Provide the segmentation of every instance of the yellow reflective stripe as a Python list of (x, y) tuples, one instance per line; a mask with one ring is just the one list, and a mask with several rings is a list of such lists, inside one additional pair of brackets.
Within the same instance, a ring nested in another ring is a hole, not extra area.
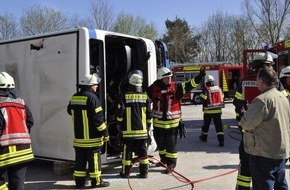
[(102, 111), (102, 107), (101, 106), (95, 109), (95, 113), (97, 113), (101, 111)]
[(241, 100), (242, 100), (242, 94), (237, 91), (236, 90), (235, 97), (236, 99)]
[(208, 135), (208, 133), (206, 132), (202, 132), (204, 131), (200, 132), (203, 134), (201, 135)]
[(126, 94), (125, 97), (125, 99), (139, 99), (146, 100), (147, 99), (147, 95), (145, 94)]
[(131, 107), (126, 107), (126, 112), (127, 126), (127, 131), (131, 131), (132, 130), (131, 121), (132, 120), (131, 117)]
[(222, 70), (222, 78), (223, 86), (223, 90), (224, 92), (228, 92), (228, 86), (225, 74), (225, 72), (226, 71)]
[(240, 175), (238, 175), (237, 180), (237, 185), (243, 187), (250, 187), (251, 185), (252, 177)]
[(117, 117), (117, 121), (122, 122), (123, 120), (123, 118), (121, 118)]
[(199, 85), (195, 83), (195, 79), (193, 77), (190, 81), (193, 88), (195, 88)]
[(185, 87), (185, 83), (181, 83), (182, 85), (183, 94), (187, 93), (186, 92)]
[(87, 99), (89, 97), (83, 96), (73, 96), (70, 101), (71, 103), (71, 105), (86, 105)]
[(177, 153), (170, 153), (166, 152), (166, 157), (171, 158), (175, 158), (173, 159), (177, 158)]
[(142, 126), (143, 130), (147, 130), (146, 114), (147, 107), (146, 109), (146, 107), (142, 107), (142, 111), (141, 109), (142, 113)]
[(83, 131), (84, 139), (89, 139), (89, 132), (88, 121), (87, 112), (86, 110), (82, 110), (83, 125)]
[(206, 95), (202, 93), (201, 92), (200, 97), (206, 100), (207, 99), (207, 95)]
[(150, 119), (146, 120), (147, 123), (150, 124), (153, 122), (153, 119)]
[(220, 135), (224, 135), (224, 133), (222, 132), (218, 132), (215, 134)]
[(206, 107), (204, 107), (204, 113), (209, 114), (222, 113), (222, 112), (221, 108), (217, 109), (209, 109)]
[(165, 155), (166, 153), (166, 149), (162, 150), (159, 150), (159, 154), (161, 155)]
[(165, 121), (161, 120), (158, 120), (158, 118), (154, 118), (153, 123), (154, 127), (165, 128), (165, 129), (178, 127), (179, 125), (180, 118), (169, 120)]
[(98, 131), (102, 131), (106, 129), (106, 126), (104, 122), (102, 125), (101, 124), (98, 128), (97, 127)]
[(5, 183), (1, 185), (0, 186), (0, 190), (9, 190), (7, 185)]
[(8, 153), (0, 156), (0, 167), (1, 167), (13, 164), (34, 159), (34, 156), (31, 147), (27, 149), (23, 150), (16, 151), (15, 146), (11, 146), (13, 147), (9, 147), (9, 151), (11, 150), (13, 151)]
[(139, 162), (141, 164), (149, 164), (149, 159), (147, 158), (143, 159), (140, 159)]
[(86, 171), (80, 171), (74, 170), (74, 176), (77, 177), (86, 177)]
[(71, 114), (73, 122), (74, 122), (74, 110), (71, 110), (71, 112), (72, 116)]
[(101, 180), (100, 178), (101, 174), (101, 171), (99, 167), (100, 167), (98, 162), (99, 156), (98, 152), (97, 154), (96, 152), (94, 155), (94, 170), (93, 172), (89, 172), (90, 178), (94, 178), (96, 179), (96, 183), (97, 185), (100, 184)]
[(77, 147), (85, 147), (83, 148), (98, 146), (102, 146), (103, 144), (102, 138), (100, 137), (101, 138), (87, 139), (74, 139), (74, 141), (73, 145)]

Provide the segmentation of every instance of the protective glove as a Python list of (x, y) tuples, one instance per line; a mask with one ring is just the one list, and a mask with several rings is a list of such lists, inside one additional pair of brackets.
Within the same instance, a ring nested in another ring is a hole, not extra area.
[(202, 66), (200, 69), (199, 75), (202, 77), (204, 77), (206, 75), (206, 71), (205, 66)]

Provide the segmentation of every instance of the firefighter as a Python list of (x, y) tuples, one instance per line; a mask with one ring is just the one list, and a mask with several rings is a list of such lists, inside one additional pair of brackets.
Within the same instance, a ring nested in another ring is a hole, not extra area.
[[(1, 111), (0, 112), (0, 190), (7, 190), (24, 190), (24, 184), (27, 165), (28, 161), (34, 160), (34, 156), (32, 151), (30, 134), (30, 129), (33, 125), (33, 118), (31, 113), (24, 100), (16, 96), (13, 91), (15, 87), (14, 80), (8, 73), (4, 72), (0, 72), (0, 97), (1, 101), (0, 106)], [(8, 187), (6, 186), (4, 176), (4, 175), (7, 171), (8, 178)]]
[(172, 73), (167, 67), (163, 67), (158, 69), (157, 76), (157, 80), (151, 85), (150, 85), (146, 91), (153, 103), (153, 119), (154, 137), (156, 141), (159, 152), (160, 159), (161, 163), (157, 163), (156, 166), (162, 166), (161, 162), (167, 166), (165, 173), (168, 173), (176, 167), (177, 155), (177, 132), (180, 124), (181, 116), (181, 105), (180, 101), (183, 95), (184, 94), (197, 87), (202, 80), (205, 75), (205, 68), (201, 67), (199, 75), (198, 75), (187, 82), (179, 83), (172, 82), (171, 79)]
[(283, 87), (283, 89), (281, 89), (281, 91), (290, 101), (290, 66), (288, 66), (286, 67), (281, 70), (279, 78), (281, 83), (282, 83)]
[(120, 173), (120, 177), (128, 177), (129, 171), (132, 165), (133, 154), (135, 153), (138, 157), (139, 161), (139, 166), (140, 178), (148, 178), (148, 166), (149, 162), (147, 154), (148, 129), (152, 123), (152, 113), (150, 103), (148, 98), (146, 94), (142, 91), (143, 75), (140, 70), (132, 70), (128, 75), (129, 82), (127, 90), (121, 98), (118, 104), (116, 113), (117, 117), (118, 125), (117, 125), (120, 130), (122, 134), (123, 143), (122, 162), (122, 169)]
[(210, 75), (206, 75), (205, 78), (204, 83), (205, 81), (205, 86), (203, 91), (200, 96), (201, 100), (203, 103), (203, 108), (204, 116), (203, 114), (204, 123), (202, 127), (202, 131), (200, 136), (199, 137), (200, 141), (207, 142), (208, 133), (211, 121), (213, 120), (214, 121), (217, 137), (219, 144), (219, 146), (224, 146), (224, 136), (222, 122), (221, 118), (222, 112), (222, 108), (224, 108), (223, 94), (222, 90), (219, 86), (215, 85), (214, 77)]
[(252, 179), (249, 166), (249, 155), (244, 151), (243, 136), (243, 131), (239, 124), (244, 112), (247, 110), (247, 107), (252, 101), (260, 93), (256, 85), (256, 80), (259, 68), (272, 67), (273, 61), (272, 56), (266, 52), (262, 52), (256, 54), (253, 61), (248, 64), (250, 68), (247, 73), (246, 77), (242, 81), (240, 86), (237, 89), (234, 98), (233, 103), (235, 107), (236, 117), (242, 135), (242, 139), (239, 146), (239, 153), (240, 165), (238, 174), (237, 179), (236, 190), (250, 190), (251, 183)]
[(74, 127), (74, 140), (73, 145), (75, 149), (75, 159), (74, 178), (76, 185), (76, 189), (84, 188), (86, 180), (86, 167), (88, 162), (89, 174), (92, 188), (99, 187), (108, 187), (110, 183), (102, 180), (101, 175), (101, 149), (105, 141), (109, 141), (108, 131), (106, 126), (104, 122), (104, 114), (99, 100), (95, 93), (96, 93), (97, 89), (100, 79), (95, 73), (91, 75), (85, 75), (81, 81), (79, 85), (81, 90), (73, 95), (67, 107), (67, 112), (72, 116)]

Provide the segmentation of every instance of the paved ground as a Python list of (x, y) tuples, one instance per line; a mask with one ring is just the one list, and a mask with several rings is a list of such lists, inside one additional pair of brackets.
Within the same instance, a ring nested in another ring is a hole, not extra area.
[[(223, 123), (226, 127), (225, 132), (225, 147), (219, 147), (213, 124), (211, 126), (207, 143), (199, 141), (198, 137), (200, 134), (202, 122), (202, 117), (201, 106), (187, 105), (182, 107), (183, 113), (183, 117), (187, 130), (187, 137), (184, 139), (178, 139), (178, 161), (176, 171), (194, 183), (194, 187), (186, 183), (186, 180), (171, 174), (163, 174), (164, 168), (158, 168), (154, 166), (150, 166), (149, 179), (140, 179), (136, 176), (138, 172), (134, 165), (130, 179), (120, 179), (118, 175), (120, 168), (119, 163), (107, 165), (103, 165), (103, 178), (111, 182), (111, 186), (105, 189), (120, 190), (125, 190), (129, 189), (140, 190), (171, 190), (176, 189), (212, 190), (234, 190), (236, 180), (238, 164), (238, 145), (240, 136), (236, 127), (234, 108), (229, 102), (224, 110), (222, 115)], [(34, 161), (29, 166), (27, 173), (25, 190), (32, 190), (55, 189), (74, 189), (74, 183), (72, 173), (60, 176), (53, 173), (53, 163), (45, 161)], [(158, 157), (156, 152), (152, 161), (156, 162)], [(289, 170), (287, 176), (289, 182)]]

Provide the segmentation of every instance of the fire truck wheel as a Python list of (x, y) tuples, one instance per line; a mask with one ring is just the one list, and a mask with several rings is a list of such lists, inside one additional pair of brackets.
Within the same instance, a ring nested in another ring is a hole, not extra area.
[(201, 102), (199, 94), (195, 95), (194, 95), (193, 99), (193, 103), (196, 104), (200, 104)]

